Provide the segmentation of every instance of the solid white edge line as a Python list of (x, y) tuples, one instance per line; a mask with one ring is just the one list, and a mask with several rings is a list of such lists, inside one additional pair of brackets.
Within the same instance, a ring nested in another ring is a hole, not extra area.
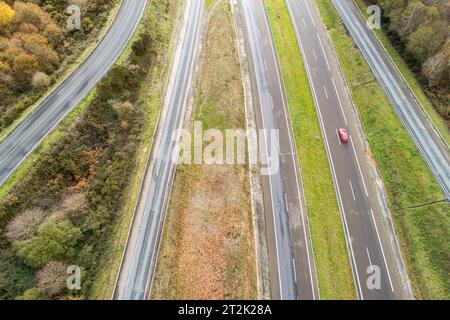
[(378, 230), (377, 224), (374, 215), (372, 208), (371, 210), (371, 214), (374, 224), (378, 240), (381, 250), (383, 258), (387, 272), (389, 281), (391, 288), (392, 292), (394, 292), (394, 288), (393, 286), (391, 277), (388, 265), (386, 260), (384, 251), (380, 236)]

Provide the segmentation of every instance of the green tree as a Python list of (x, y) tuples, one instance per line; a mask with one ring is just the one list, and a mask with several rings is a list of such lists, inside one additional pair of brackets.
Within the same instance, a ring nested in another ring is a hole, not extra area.
[(417, 1), (411, 1), (405, 9), (400, 15), (399, 19), (391, 19), (393, 29), (398, 33), (400, 37), (404, 39), (412, 33), (419, 28), (420, 25), (424, 23), (427, 19), (427, 14), (428, 10), (427, 6), (420, 1), (416, 0)]
[(448, 37), (448, 28), (447, 24), (443, 21), (436, 21), (429, 23), (425, 24), (420, 27), (408, 37), (406, 47), (408, 52), (414, 56), (414, 58), (421, 62), (425, 61), (429, 57), (439, 50)]
[(42, 266), (48, 262), (54, 260), (64, 260), (73, 256), (75, 252), (74, 248), (81, 235), (80, 229), (75, 227), (69, 220), (58, 221), (50, 220), (40, 226), (36, 236), (28, 240), (15, 242), (13, 246), (18, 256), (23, 259), (26, 264), (32, 267), (38, 267)]

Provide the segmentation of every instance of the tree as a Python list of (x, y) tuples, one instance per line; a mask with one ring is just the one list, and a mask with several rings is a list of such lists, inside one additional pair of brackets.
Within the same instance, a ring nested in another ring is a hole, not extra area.
[(446, 22), (442, 21), (435, 21), (423, 25), (420, 27), (408, 37), (406, 47), (409, 53), (411, 53), (418, 61), (422, 62), (435, 53), (442, 45), (446, 40), (448, 36), (448, 28)]
[(0, 26), (4, 26), (8, 24), (12, 21), (15, 14), (14, 10), (6, 3), (4, 2), (0, 2)]
[(63, 201), (61, 206), (61, 210), (62, 210), (64, 214), (66, 214), (70, 216), (76, 216), (83, 212), (87, 207), (88, 205), (88, 201), (84, 193), (75, 193), (66, 197)]
[(382, 0), (380, 1), (379, 2), (380, 6), (383, 10), (385, 14), (389, 17), (393, 11), (398, 10), (403, 10), (404, 6), (404, 5), (402, 1), (394, 0)]
[(392, 21), (392, 25), (394, 29), (399, 35), (400, 37), (404, 39), (412, 33), (419, 28), (419, 26), (427, 20), (427, 13), (428, 9), (421, 1), (415, 0), (417, 1), (411, 1), (405, 9), (401, 14), (398, 20), (394, 19)]
[(36, 3), (28, 2), (16, 1), (14, 4), (15, 15), (13, 21), (18, 24), (23, 23), (29, 23), (35, 25), (38, 29), (42, 31), (48, 23), (52, 23), (50, 18)]
[(79, 228), (75, 227), (69, 220), (63, 220), (59, 221), (49, 220), (40, 226), (36, 236), (28, 240), (15, 242), (13, 246), (17, 255), (24, 260), (26, 264), (32, 267), (39, 267), (53, 260), (63, 260), (72, 257), (75, 251), (74, 247), (81, 236), (81, 232)]
[(42, 72), (38, 72), (34, 74), (32, 82), (33, 87), (39, 89), (47, 88), (50, 84), (50, 78), (46, 73)]
[(5, 235), (8, 241), (12, 243), (15, 241), (28, 239), (33, 236), (36, 232), (39, 226), (45, 219), (45, 214), (42, 210), (38, 209), (31, 209), (25, 211), (14, 218), (10, 221), (6, 227)]
[(447, 42), (446, 46), (437, 53), (426, 60), (422, 68), (422, 74), (427, 78), (429, 86), (432, 87), (438, 86), (441, 84), (448, 84), (450, 80), (449, 78), (450, 72), (450, 42)]
[(50, 261), (37, 273), (37, 277), (38, 287), (41, 291), (50, 297), (60, 296), (67, 288), (67, 277), (68, 279), (67, 270), (68, 266), (60, 262)]

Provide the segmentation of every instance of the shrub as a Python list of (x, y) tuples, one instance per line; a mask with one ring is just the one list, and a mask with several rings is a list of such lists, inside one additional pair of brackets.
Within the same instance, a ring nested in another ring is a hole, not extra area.
[(34, 287), (25, 291), (24, 294), (15, 298), (17, 300), (47, 300), (47, 298), (38, 288)]
[(32, 84), (34, 88), (41, 89), (48, 87), (50, 84), (50, 78), (46, 73), (42, 72), (36, 72), (33, 77)]
[(5, 236), (10, 243), (20, 240), (25, 240), (33, 236), (37, 230), (39, 226), (45, 219), (45, 214), (42, 210), (38, 209), (31, 209), (23, 212), (10, 221), (6, 228)]
[(60, 296), (67, 288), (67, 268), (68, 266), (60, 262), (52, 261), (46, 264), (37, 274), (38, 288), (44, 293), (50, 297)]

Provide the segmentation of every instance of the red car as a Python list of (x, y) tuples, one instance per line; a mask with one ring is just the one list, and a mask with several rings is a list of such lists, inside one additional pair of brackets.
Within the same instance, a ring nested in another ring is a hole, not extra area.
[(347, 143), (349, 139), (349, 137), (345, 128), (340, 128), (338, 131), (340, 139), (343, 143)]

